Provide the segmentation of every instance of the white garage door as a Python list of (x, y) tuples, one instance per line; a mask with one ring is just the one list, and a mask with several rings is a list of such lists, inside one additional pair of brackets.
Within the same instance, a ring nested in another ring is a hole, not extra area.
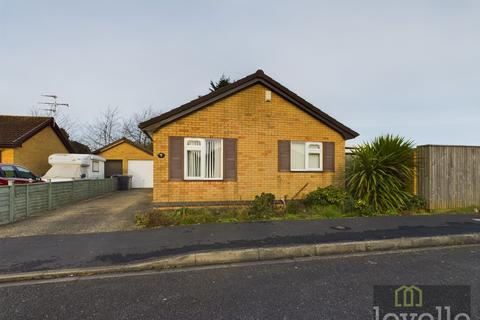
[(153, 160), (128, 160), (128, 175), (132, 175), (132, 188), (153, 188)]

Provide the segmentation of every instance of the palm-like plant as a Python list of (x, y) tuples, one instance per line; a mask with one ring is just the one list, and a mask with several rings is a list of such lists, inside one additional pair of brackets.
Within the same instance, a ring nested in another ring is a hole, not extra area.
[(414, 172), (413, 147), (413, 141), (404, 138), (399, 136), (386, 135), (375, 138), (371, 143), (365, 143), (355, 148), (351, 162), (347, 171), (347, 187), (354, 198), (366, 201), (375, 212), (385, 213), (392, 210), (396, 210), (405, 208), (411, 195), (408, 191), (408, 187), (413, 178)]

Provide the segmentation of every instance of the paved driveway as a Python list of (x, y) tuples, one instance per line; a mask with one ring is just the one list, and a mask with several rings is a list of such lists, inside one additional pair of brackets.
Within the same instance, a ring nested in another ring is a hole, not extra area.
[(151, 202), (152, 194), (151, 189), (136, 189), (129, 191), (120, 191), (105, 195), (99, 198), (78, 202), (52, 211), (11, 224), (0, 226), (0, 238), (53, 234), (74, 234), (136, 230), (134, 218), (136, 212), (148, 208)]

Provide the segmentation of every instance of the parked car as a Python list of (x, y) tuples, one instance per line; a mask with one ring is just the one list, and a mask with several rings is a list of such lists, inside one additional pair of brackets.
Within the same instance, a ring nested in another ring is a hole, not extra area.
[(13, 181), (14, 184), (21, 184), (36, 183), (45, 182), (41, 178), (37, 176), (28, 169), (21, 166), (16, 165), (12, 164), (0, 164), (0, 185), (8, 185), (9, 181)]

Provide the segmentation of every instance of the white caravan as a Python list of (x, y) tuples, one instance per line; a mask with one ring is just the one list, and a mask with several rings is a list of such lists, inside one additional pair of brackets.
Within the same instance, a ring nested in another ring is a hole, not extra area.
[(51, 154), (48, 159), (49, 164), (52, 166), (42, 178), (42, 179), (47, 180), (54, 182), (87, 179), (104, 179), (104, 171), (105, 159), (96, 155), (88, 154)]

